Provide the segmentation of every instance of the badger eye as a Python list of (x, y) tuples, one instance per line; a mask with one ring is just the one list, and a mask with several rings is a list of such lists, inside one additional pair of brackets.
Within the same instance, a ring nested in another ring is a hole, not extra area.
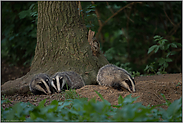
[(38, 84), (41, 85), (42, 83), (42, 81), (39, 81)]
[(125, 80), (125, 82), (130, 86), (128, 87), (132, 88), (132, 85), (130, 80)]

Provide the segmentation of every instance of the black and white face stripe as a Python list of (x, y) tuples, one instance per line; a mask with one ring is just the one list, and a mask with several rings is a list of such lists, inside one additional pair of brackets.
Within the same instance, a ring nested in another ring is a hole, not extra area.
[(55, 78), (52, 78), (51, 85), (53, 89), (57, 92), (57, 87), (55, 86), (57, 82)]
[(50, 87), (49, 79), (44, 79), (46, 80), (41, 79), (41, 81), (37, 84), (41, 86), (39, 87), (42, 87), (46, 93), (46, 94), (50, 94), (51, 93), (50, 89), (49, 85)]
[(133, 92), (135, 92), (135, 83), (133, 78), (129, 75), (127, 75), (128, 78), (129, 79), (124, 81), (129, 85), (130, 90)]
[(58, 93), (61, 92), (61, 91), (64, 87), (66, 83), (66, 81), (64, 77), (64, 75), (56, 75), (56, 76), (52, 78), (51, 86), (55, 89)]
[(35, 76), (31, 82), (29, 86), (30, 90), (35, 94), (43, 94), (41, 93), (47, 94), (51, 94), (50, 85), (51, 80), (50, 80), (49, 76), (48, 76), (45, 74), (39, 74)]
[[(125, 82), (127, 85), (124, 85), (128, 88), (126, 89), (131, 89), (129, 91), (135, 92), (135, 85), (134, 78), (131, 77), (131, 76), (125, 69), (119, 68), (119, 70), (123, 70), (123, 71), (125, 75), (128, 79), (125, 80)], [(126, 86), (128, 85), (129, 87)]]

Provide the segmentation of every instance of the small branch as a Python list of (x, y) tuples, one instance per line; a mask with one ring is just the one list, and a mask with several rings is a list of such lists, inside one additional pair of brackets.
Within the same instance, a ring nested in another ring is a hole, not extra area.
[(174, 34), (177, 30), (178, 29), (180, 24), (181, 24), (181, 20), (177, 25), (174, 25), (173, 29), (170, 31), (168, 35), (169, 35), (169, 36)]
[(129, 20), (134, 23), (134, 21), (132, 19), (131, 20), (124, 9), (124, 12), (126, 16), (128, 19)]
[[(134, 4), (135, 2), (134, 2), (131, 3), (125, 6), (116, 12), (103, 23), (104, 26), (109, 20), (115, 16), (121, 11), (126, 8)], [(137, 3), (142, 3), (140, 2), (136, 2)]]
[[(99, 26), (102, 26), (103, 25), (100, 19), (100, 16), (98, 11), (95, 7), (95, 12), (97, 16), (99, 24)], [(93, 2), (92, 0), (92, 4), (96, 4)]]
[[(99, 26), (98, 32), (97, 32), (96, 36), (97, 40), (100, 33), (101, 29), (99, 29), (103, 27), (103, 25), (100, 19), (100, 15), (97, 9), (95, 7), (95, 12), (97, 16), (99, 25)], [(91, 2), (92, 4), (96, 4), (92, 1)]]
[[(113, 10), (110, 8), (108, 9), (110, 10), (112, 14), (114, 14)], [(110, 5), (108, 4), (110, 3), (106, 2), (108, 6)]]
[(135, 3), (143, 3), (141, 2), (133, 2), (125, 6), (116, 12), (105, 21), (102, 26), (99, 27), (98, 32), (100, 32), (102, 28), (109, 20), (115, 16), (121, 11), (126, 8), (134, 4)]
[(165, 14), (168, 19), (172, 24), (174, 27), (175, 25), (168, 16), (165, 10), (165, 5), (163, 6), (164, 10), (163, 8)]

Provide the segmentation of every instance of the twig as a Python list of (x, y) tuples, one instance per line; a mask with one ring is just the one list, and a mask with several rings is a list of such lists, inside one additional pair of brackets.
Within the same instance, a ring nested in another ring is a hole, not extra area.
[[(110, 8), (108, 9), (110, 10), (112, 14), (114, 14), (113, 10)], [(110, 5), (108, 4), (110, 3), (106, 2), (108, 6)]]
[(133, 5), (135, 3), (143, 3), (141, 2), (133, 2), (125, 6), (116, 12), (105, 21), (102, 26), (99, 27), (98, 32), (100, 32), (102, 28), (108, 21), (119, 13), (119, 12), (128, 7), (131, 5)]
[[(103, 25), (100, 19), (100, 15), (97, 9), (95, 7), (95, 12), (97, 16), (99, 25), (99, 27), (98, 31), (96, 35), (96, 39), (98, 39), (101, 29), (99, 29), (103, 27)], [(92, 4), (96, 4), (92, 1), (91, 2)], [(102, 43), (103, 41), (103, 39), (101, 38)]]
[[(103, 25), (100, 19), (100, 16), (98, 11), (95, 7), (95, 12), (97, 16), (100, 27), (101, 26)], [(92, 4), (96, 4), (92, 1), (91, 0)]]
[(165, 10), (165, 4), (163, 7), (164, 9), (163, 9), (166, 16), (172, 24), (172, 25), (176, 26), (175, 25), (168, 16)]
[(174, 25), (173, 29), (170, 31), (168, 35), (169, 35), (169, 36), (174, 34), (178, 28), (181, 23), (181, 21), (176, 25)]
[[(136, 2), (133, 2), (125, 6), (116, 12), (103, 23), (104, 26), (108, 21), (119, 13), (119, 12), (128, 7), (131, 5), (132, 5)], [(136, 3), (140, 3), (142, 2), (138, 2)]]
[(153, 94), (162, 101), (162, 99), (157, 95), (155, 93), (149, 92), (149, 93)]
[(134, 21), (132, 19), (131, 20), (124, 9), (124, 12), (126, 16), (130, 21), (134, 23)]

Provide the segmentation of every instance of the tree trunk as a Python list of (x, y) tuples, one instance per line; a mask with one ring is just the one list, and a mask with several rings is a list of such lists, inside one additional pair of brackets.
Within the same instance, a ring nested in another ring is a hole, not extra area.
[(79, 73), (83, 78), (86, 84), (96, 84), (96, 76), (99, 68), (108, 63), (108, 62), (104, 56), (101, 52), (98, 56), (93, 55), (91, 50), (91, 46), (89, 44), (87, 40), (87, 29), (85, 25), (81, 23), (78, 13), (77, 6), (77, 2), (61, 2), (59, 1), (55, 2), (51, 1), (51, 2), (45, 1), (47, 2), (38, 2), (38, 13), (37, 36), (37, 45), (35, 51), (35, 55), (31, 65), (31, 69), (29, 73), (21, 78), (11, 81), (7, 82), (1, 86), (2, 94), (6, 94), (25, 93), (29, 91), (28, 85), (34, 75), (40, 73), (46, 73), (50, 76), (57, 72), (68, 71), (73, 71)]

